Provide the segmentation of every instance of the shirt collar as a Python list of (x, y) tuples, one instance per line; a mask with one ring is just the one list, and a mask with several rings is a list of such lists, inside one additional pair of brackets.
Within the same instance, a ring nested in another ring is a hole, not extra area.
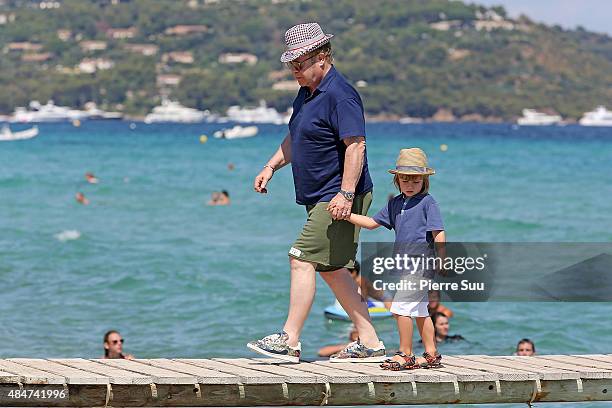
[(407, 197), (403, 194), (405, 193), (401, 193), (402, 198), (405, 200), (416, 199), (420, 199), (424, 198), (427, 194), (428, 193), (419, 193), (414, 195), (410, 197)]
[(323, 78), (313, 93), (311, 94), (308, 87), (304, 85), (306, 96), (306, 98), (310, 98), (315, 95), (319, 93), (326, 92), (334, 78), (337, 76), (337, 72), (333, 64), (330, 69), (327, 73)]

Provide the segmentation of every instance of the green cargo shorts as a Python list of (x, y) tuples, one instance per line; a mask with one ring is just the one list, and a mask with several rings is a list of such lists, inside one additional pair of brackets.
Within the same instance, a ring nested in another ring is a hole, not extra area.
[[(333, 271), (344, 267), (353, 269), (355, 260), (359, 238), (360, 228), (345, 220), (333, 220), (327, 209), (329, 202), (321, 202), (306, 206), (308, 217), (301, 233), (289, 251), (289, 256), (301, 260), (316, 263), (315, 269), (320, 272)], [(355, 196), (352, 208), (354, 214), (366, 215), (372, 200), (372, 192)]]

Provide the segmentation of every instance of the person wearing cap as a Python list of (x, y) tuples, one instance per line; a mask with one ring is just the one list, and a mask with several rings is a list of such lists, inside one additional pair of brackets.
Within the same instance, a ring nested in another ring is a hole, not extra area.
[[(382, 226), (395, 231), (395, 252), (400, 251), (404, 254), (420, 257), (425, 252), (430, 257), (430, 247), (436, 246), (440, 258), (444, 259), (445, 255), (444, 251), (445, 233), (442, 219), (437, 202), (429, 193), (429, 178), (436, 171), (429, 167), (425, 153), (419, 148), (401, 149), (394, 169), (388, 171), (394, 175), (394, 182), (400, 193), (392, 199), (373, 217), (353, 213), (347, 218), (351, 223), (371, 230)], [(432, 278), (430, 272), (425, 265), (415, 266), (402, 276), (402, 280), (415, 284), (416, 289), (396, 290), (390, 310), (396, 319), (400, 338), (399, 350), (392, 359), (386, 360), (380, 367), (392, 370), (412, 369), (422, 367), (440, 367), (441, 357), (436, 348), (434, 326), (428, 311), (429, 298), (427, 290), (420, 289), (420, 280)], [(413, 319), (414, 316), (425, 350), (422, 359), (417, 360), (412, 351)]]
[(267, 187), (275, 172), (291, 163), (297, 204), (306, 206), (307, 220), (300, 235), (289, 250), (291, 277), (289, 314), (283, 328), (280, 332), (249, 343), (248, 347), (260, 353), (293, 362), (299, 362), (301, 347), (299, 340), (302, 329), (314, 299), (316, 282), (316, 271), (320, 273), (352, 320), (357, 330), (359, 339), (351, 343), (340, 353), (331, 357), (330, 361), (381, 361), (385, 355), (384, 345), (378, 338), (369, 316), (366, 303), (362, 302), (357, 287), (348, 270), (354, 266), (360, 229), (344, 219), (352, 212), (365, 215), (371, 203), (373, 186), (368, 169), (365, 142), (365, 124), (363, 103), (357, 91), (334, 67), (330, 40), (333, 35), (324, 33), (317, 22), (295, 25), (285, 33), (286, 49), (280, 60), (290, 69), (300, 88), (293, 104), (293, 112), (289, 124), (289, 132), (274, 155), (270, 158), (254, 181), (254, 191), (267, 194)]

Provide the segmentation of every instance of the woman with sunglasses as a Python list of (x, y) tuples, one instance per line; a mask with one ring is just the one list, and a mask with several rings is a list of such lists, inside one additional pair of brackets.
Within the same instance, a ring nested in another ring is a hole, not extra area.
[(104, 336), (104, 359), (124, 359), (133, 360), (134, 356), (130, 354), (123, 354), (123, 346), (124, 340), (118, 331), (110, 330)]

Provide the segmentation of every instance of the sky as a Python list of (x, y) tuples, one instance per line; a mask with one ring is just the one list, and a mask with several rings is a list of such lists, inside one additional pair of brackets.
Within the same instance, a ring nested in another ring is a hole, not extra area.
[(533, 20), (539, 22), (543, 22), (551, 25), (558, 24), (566, 28), (574, 28), (579, 25), (590, 31), (605, 33), (612, 35), (612, 0), (469, 0), (465, 2), (480, 4), (489, 6), (496, 5), (502, 5), (508, 12), (511, 17), (515, 17), (521, 14), (525, 14)]

